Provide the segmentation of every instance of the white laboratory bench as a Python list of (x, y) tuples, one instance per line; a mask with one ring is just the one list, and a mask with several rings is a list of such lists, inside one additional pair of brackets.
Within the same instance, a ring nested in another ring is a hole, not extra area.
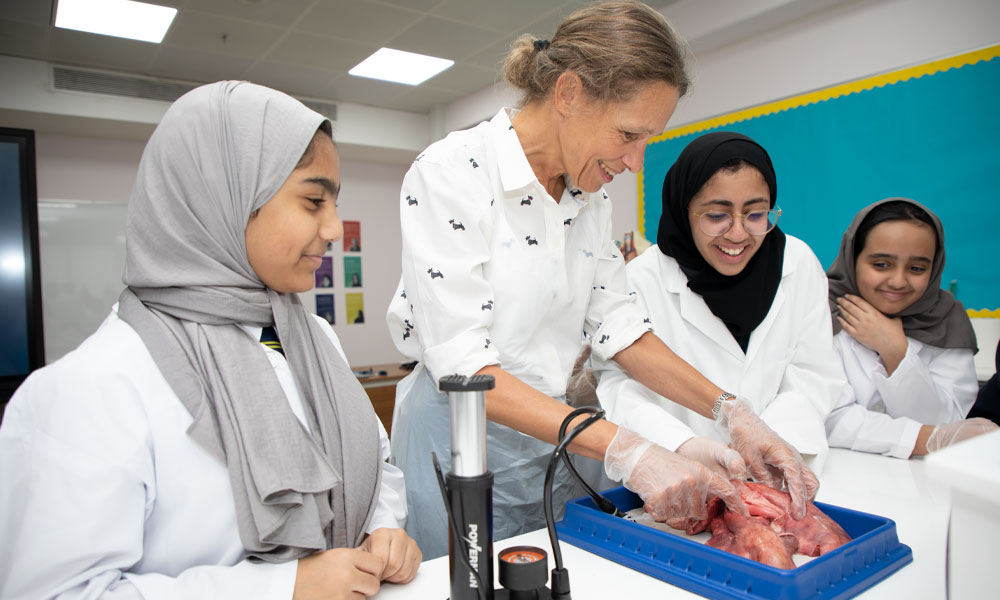
[[(900, 542), (912, 548), (913, 561), (857, 597), (861, 599), (946, 599), (947, 543), (950, 504), (948, 487), (929, 481), (926, 462), (919, 458), (903, 460), (833, 448), (820, 477), (819, 501), (890, 518), (895, 521)], [(568, 570), (573, 598), (578, 600), (620, 598), (694, 599), (700, 596), (562, 542), (561, 547), (565, 566)], [(448, 556), (423, 562), (414, 581), (406, 585), (385, 584), (375, 597), (379, 600), (417, 599), (424, 600), (443, 600), (449, 596)], [(549, 570), (553, 565), (548, 533), (543, 529), (494, 543), (494, 557), (499, 550), (516, 545), (540, 546), (549, 553)]]

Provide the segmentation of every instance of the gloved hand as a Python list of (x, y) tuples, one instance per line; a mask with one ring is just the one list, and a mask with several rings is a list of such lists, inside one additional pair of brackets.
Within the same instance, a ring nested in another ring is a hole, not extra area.
[(586, 366), (591, 354), (591, 348), (590, 344), (584, 344), (573, 366), (566, 390), (566, 404), (575, 408), (586, 406), (600, 406), (596, 393), (597, 382), (592, 369)]
[(959, 442), (1000, 429), (996, 424), (987, 419), (977, 417), (948, 424), (937, 425), (928, 438), (926, 444), (927, 453), (930, 453)]
[(745, 398), (737, 397), (722, 404), (716, 424), (719, 429), (729, 435), (732, 447), (743, 457), (752, 477), (757, 481), (779, 490), (787, 489), (791, 498), (792, 517), (799, 520), (805, 517), (807, 505), (815, 496), (819, 486), (818, 480), (805, 463), (798, 451), (787, 443), (754, 413), (752, 405)]
[(732, 511), (745, 515), (749, 513), (733, 484), (698, 462), (692, 461), (653, 443), (626, 428), (620, 427), (605, 454), (605, 470), (609, 478), (622, 481), (626, 487), (639, 495), (645, 503), (645, 509), (658, 521), (686, 518), (703, 519), (707, 516), (706, 505), (711, 496), (719, 496)]
[(703, 437), (693, 437), (682, 444), (677, 448), (676, 453), (683, 457), (701, 463), (727, 480), (735, 479), (741, 481), (746, 480), (746, 465), (739, 453), (718, 441)]

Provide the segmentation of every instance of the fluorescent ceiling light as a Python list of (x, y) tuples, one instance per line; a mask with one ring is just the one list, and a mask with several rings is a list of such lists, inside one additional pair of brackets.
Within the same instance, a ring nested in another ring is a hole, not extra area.
[(349, 71), (350, 75), (382, 80), (410, 85), (417, 85), (445, 70), (453, 65), (455, 61), (386, 48), (381, 48)]
[(71, 29), (106, 35), (156, 43), (160, 43), (177, 13), (177, 9), (127, 0), (58, 0), (58, 5), (55, 23), (56, 27)]

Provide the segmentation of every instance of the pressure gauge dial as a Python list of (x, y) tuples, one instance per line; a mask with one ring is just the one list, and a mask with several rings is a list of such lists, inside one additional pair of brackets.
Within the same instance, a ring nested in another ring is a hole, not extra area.
[(527, 592), (544, 588), (548, 578), (547, 559), (547, 553), (540, 548), (528, 546), (514, 546), (501, 551), (498, 556), (499, 574), (499, 582), (502, 587), (512, 592)]

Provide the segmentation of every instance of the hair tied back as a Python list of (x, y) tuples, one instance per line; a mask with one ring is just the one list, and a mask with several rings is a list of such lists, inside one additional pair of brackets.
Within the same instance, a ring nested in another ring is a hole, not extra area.
[(549, 48), (550, 44), (550, 40), (535, 40), (533, 43), (534, 49), (537, 53), (545, 50)]

